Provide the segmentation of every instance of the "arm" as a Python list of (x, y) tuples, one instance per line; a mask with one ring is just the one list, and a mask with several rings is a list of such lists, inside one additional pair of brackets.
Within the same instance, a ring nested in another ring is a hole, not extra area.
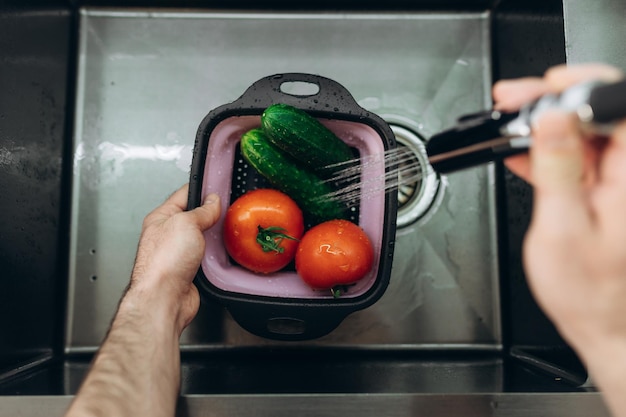
[(203, 232), (217, 222), (220, 212), (217, 196), (210, 195), (202, 206), (185, 213), (187, 190), (185, 185), (145, 218), (136, 258), (129, 286), (121, 301), (109, 331), (78, 393), (67, 412), (66, 416), (138, 416), (142, 415), (159, 416), (174, 416), (180, 381), (179, 338), (184, 328), (191, 322), (199, 307), (199, 294), (192, 282), (204, 253), (204, 241)]
[[(506, 162), (508, 167), (534, 186), (534, 202), (532, 219), (524, 244), (524, 263), (530, 287), (539, 304), (554, 323), (561, 334), (578, 353), (615, 416), (626, 416), (626, 269), (626, 122), (620, 123), (610, 137), (589, 137), (582, 133), (573, 115), (553, 111), (540, 119), (533, 128), (533, 142), (529, 156), (514, 157)], [(614, 81), (622, 76), (616, 69), (597, 65), (559, 67), (549, 70), (544, 78), (502, 82), (494, 86), (494, 97), (500, 109), (513, 109), (545, 92), (558, 92), (572, 84), (596, 78)]]

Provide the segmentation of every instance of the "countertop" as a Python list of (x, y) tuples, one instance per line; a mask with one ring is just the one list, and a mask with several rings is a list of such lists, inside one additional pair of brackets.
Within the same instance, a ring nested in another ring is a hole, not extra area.
[[(495, 416), (590, 417), (610, 417), (598, 393), (552, 393), (548, 394), (528, 393), (504, 393), (502, 394), (355, 394), (275, 395), (220, 395), (184, 396), (180, 398), (176, 415), (181, 417), (188, 416), (200, 417), (205, 416), (276, 417), (297, 415), (301, 417), (313, 416), (318, 417), (356, 415), (363, 417), (372, 416), (427, 416), (431, 417), (448, 416), (480, 417)], [(61, 415), (71, 401), (72, 396), (42, 396), (33, 401), (31, 397), (3, 397), (0, 415), (13, 416), (40, 416)]]

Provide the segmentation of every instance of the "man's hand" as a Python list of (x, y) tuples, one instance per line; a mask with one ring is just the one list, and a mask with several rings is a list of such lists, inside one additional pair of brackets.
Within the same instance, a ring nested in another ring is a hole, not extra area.
[(219, 199), (214, 195), (209, 195), (202, 206), (186, 212), (187, 186), (183, 186), (145, 218), (130, 285), (120, 304), (108, 334), (66, 416), (173, 416), (180, 383), (180, 361), (179, 338), (182, 331), (194, 317), (199, 307), (199, 294), (193, 283), (193, 279), (200, 265), (205, 247), (203, 232), (218, 220), (220, 213)]
[(204, 254), (205, 244), (203, 232), (209, 228), (218, 220), (220, 213), (219, 198), (213, 194), (207, 196), (203, 205), (190, 211), (184, 212), (187, 202), (188, 185), (184, 185), (160, 206), (147, 215), (144, 221), (130, 285), (129, 292), (137, 290), (158, 291), (177, 302), (178, 326), (180, 332), (187, 326), (196, 314), (199, 307), (199, 297), (197, 289), (192, 283)]
[[(568, 67), (564, 65), (555, 67), (548, 70), (543, 78), (531, 77), (513, 80), (500, 81), (494, 85), (493, 94), (496, 109), (504, 111), (516, 111), (521, 107), (545, 94), (554, 93), (559, 93), (569, 87), (582, 82), (594, 80), (601, 80), (609, 82), (616, 81), (622, 78), (621, 72), (615, 68), (601, 64), (588, 64)], [(517, 175), (534, 185), (530, 164), (529, 155), (519, 155), (506, 159), (506, 166)], [(593, 171), (593, 165), (597, 160), (597, 144), (593, 141), (583, 141), (581, 144), (585, 158), (587, 171)], [(538, 133), (535, 126), (534, 135)]]
[[(610, 137), (593, 137), (583, 133), (574, 115), (553, 111), (544, 115), (533, 128), (533, 140), (529, 155), (513, 157), (506, 162), (510, 169), (532, 184), (534, 188), (534, 204), (531, 224), (524, 243), (524, 262), (530, 287), (539, 303), (567, 341), (577, 350), (597, 383), (604, 392), (615, 415), (626, 416), (626, 383), (624, 379), (626, 372), (626, 122), (621, 122)], [(549, 70), (544, 77), (502, 82), (495, 85), (493, 93), (498, 109), (512, 110), (544, 93), (557, 93), (574, 84), (594, 79), (617, 81), (622, 75), (617, 69), (601, 65), (588, 65), (576, 67), (561, 66)]]

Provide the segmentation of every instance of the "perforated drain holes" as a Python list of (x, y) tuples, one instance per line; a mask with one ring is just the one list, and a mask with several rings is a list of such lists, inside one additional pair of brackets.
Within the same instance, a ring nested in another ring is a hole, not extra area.
[(389, 124), (395, 136), (400, 150), (399, 154), (398, 175), (398, 203), (397, 226), (401, 227), (409, 225), (423, 216), (430, 208), (438, 193), (440, 183), (438, 175), (433, 172), (429, 165), (424, 142), (415, 132), (397, 125)]

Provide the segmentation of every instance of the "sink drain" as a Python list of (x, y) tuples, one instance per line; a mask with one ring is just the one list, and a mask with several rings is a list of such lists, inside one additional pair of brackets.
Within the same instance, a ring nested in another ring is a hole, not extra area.
[(398, 203), (397, 226), (401, 227), (409, 225), (421, 218), (430, 208), (438, 193), (440, 182), (438, 175), (434, 173), (428, 162), (425, 144), (422, 138), (412, 131), (401, 126), (389, 124), (395, 136), (399, 150), (398, 179)]

